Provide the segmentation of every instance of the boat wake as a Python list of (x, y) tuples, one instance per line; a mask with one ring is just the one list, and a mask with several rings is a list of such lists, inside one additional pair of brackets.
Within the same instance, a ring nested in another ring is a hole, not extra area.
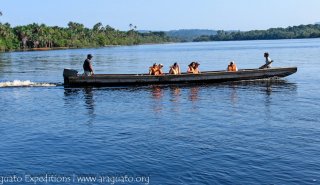
[(13, 80), (15, 81), (0, 82), (0, 88), (9, 87), (52, 87), (57, 86), (57, 84), (51, 83), (37, 82), (33, 82), (29, 80), (23, 81), (17, 80)]

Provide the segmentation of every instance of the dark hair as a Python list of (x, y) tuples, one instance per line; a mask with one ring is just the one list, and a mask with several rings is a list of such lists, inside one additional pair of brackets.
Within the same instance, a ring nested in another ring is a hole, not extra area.
[(191, 62), (188, 66), (193, 66), (191, 65), (195, 64), (195, 62)]
[(87, 58), (92, 58), (93, 57), (90, 53), (89, 55), (88, 53)]
[(267, 53), (266, 51), (264, 54), (264, 57), (268, 57), (269, 55), (268, 51)]

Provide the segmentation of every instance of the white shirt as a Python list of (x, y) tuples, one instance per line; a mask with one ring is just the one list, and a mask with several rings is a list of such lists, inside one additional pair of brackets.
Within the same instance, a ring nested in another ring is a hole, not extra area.
[[(267, 57), (265, 63), (267, 64), (271, 62), (272, 61), (271, 58)], [(266, 67), (271, 67), (271, 64), (270, 64)]]

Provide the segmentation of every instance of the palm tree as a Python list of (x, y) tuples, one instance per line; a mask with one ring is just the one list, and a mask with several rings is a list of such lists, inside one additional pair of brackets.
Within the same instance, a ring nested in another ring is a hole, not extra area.
[(93, 26), (93, 31), (97, 33), (98, 32), (101, 30), (102, 26), (103, 26), (101, 22), (97, 23)]
[(21, 42), (21, 44), (20, 44), (23, 49), (26, 49), (28, 47), (27, 44), (27, 43), (31, 37), (32, 34), (30, 29), (29, 29), (25, 26), (19, 26), (15, 28), (15, 32), (18, 37), (18, 38)]
[(0, 16), (2, 16), (3, 15), (1, 11), (0, 12)]
[(4, 37), (5, 38), (8, 34), (7, 30), (5, 26), (5, 25), (0, 24), (0, 34), (1, 38)]
[(130, 23), (129, 25), (130, 29), (131, 30), (133, 26), (134, 25)]

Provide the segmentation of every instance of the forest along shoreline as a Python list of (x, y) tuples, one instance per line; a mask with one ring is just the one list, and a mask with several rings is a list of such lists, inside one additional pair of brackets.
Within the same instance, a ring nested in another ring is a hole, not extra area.
[[(44, 24), (39, 24), (35, 23), (22, 26), (11, 27), (10, 23), (0, 23), (0, 52), (13, 51), (41, 51), (67, 49), (86, 48), (93, 48), (113, 46), (144, 45), (142, 44), (162, 44), (167, 43), (190, 42), (221, 41), (261, 40), (293, 39), (316, 38), (320, 38), (320, 24), (314, 24), (295, 26), (284, 28), (271, 28), (267, 30), (237, 31), (210, 30), (192, 29), (188, 30), (162, 31), (147, 31), (137, 30), (137, 26), (130, 24), (128, 31), (120, 31), (108, 25), (104, 26), (100, 23), (95, 24), (92, 28), (86, 28), (83, 24), (74, 22), (69, 22), (68, 27), (48, 26)], [(212, 35), (200, 35), (203, 34), (207, 34), (209, 33)]]
[(115, 29), (108, 25), (104, 27), (101, 22), (96, 24), (91, 28), (87, 28), (82, 24), (73, 22), (69, 22), (68, 27), (48, 26), (44, 24), (39, 24), (35, 23), (24, 26), (17, 26), (12, 28), (8, 22), (4, 24), (0, 23), (0, 51), (31, 50), (43, 50), (58, 49), (81, 48), (101, 47), (123, 45), (135, 45), (153, 43), (160, 43), (175, 42), (175, 40), (165, 35), (165, 33), (161, 31), (152, 32), (152, 31), (143, 33), (136, 31), (137, 27), (130, 24), (130, 30), (126, 31), (120, 31)]

